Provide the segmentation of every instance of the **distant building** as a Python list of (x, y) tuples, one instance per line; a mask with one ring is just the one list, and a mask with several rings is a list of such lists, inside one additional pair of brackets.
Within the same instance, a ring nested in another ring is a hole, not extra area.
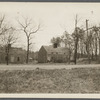
[(0, 63), (5, 63), (6, 61), (6, 56), (5, 51), (3, 47), (0, 47)]
[[(9, 57), (9, 63), (24, 63), (26, 60), (26, 51), (21, 48), (10, 47), (12, 48), (10, 48)], [(0, 48), (0, 63), (6, 63), (6, 58), (7, 58), (5, 50), (5, 48), (1, 47)]]
[(38, 62), (41, 63), (54, 62), (68, 62), (69, 52), (68, 48), (62, 47), (58, 47), (55, 45), (53, 46), (42, 46), (39, 51), (38, 56)]
[(26, 60), (26, 51), (21, 48), (13, 48), (15, 47), (11, 48), (10, 57), (9, 61), (11, 62), (9, 63), (24, 63)]

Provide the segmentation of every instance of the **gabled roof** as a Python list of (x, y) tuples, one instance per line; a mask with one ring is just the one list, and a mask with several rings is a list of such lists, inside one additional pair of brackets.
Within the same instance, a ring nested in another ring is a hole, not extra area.
[(54, 47), (50, 45), (51, 46), (43, 46), (44, 48), (47, 52), (48, 53), (68, 53), (68, 48), (63, 47), (59, 47), (55, 48)]
[[(11, 47), (10, 52), (10, 54), (24, 54), (26, 51), (21, 48), (13, 47)], [(0, 47), (0, 53), (5, 53), (5, 49), (6, 50), (4, 47)]]
[(25, 54), (26, 51), (21, 48), (16, 47), (12, 47), (11, 49), (11, 53), (14, 54), (14, 53), (21, 54)]

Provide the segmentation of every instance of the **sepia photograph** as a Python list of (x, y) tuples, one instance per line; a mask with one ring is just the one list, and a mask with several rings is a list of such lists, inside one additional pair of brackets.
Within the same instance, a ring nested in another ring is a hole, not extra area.
[(100, 3), (71, 3), (66, 2), (64, 3), (60, 2), (58, 3), (48, 2), (50, 3), (44, 2), (4, 2), (0, 2), (0, 93), (7, 94), (11, 94), (15, 93), (20, 94), (74, 94), (100, 94)]

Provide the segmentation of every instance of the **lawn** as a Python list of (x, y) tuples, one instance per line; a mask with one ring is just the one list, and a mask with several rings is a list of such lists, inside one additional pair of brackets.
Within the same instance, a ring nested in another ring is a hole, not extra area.
[(100, 93), (100, 68), (74, 68), (72, 69), (44, 69), (26, 70), (0, 70), (0, 93)]

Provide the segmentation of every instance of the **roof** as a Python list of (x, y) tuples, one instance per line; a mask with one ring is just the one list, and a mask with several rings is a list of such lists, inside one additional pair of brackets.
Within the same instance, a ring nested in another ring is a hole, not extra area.
[(44, 48), (47, 52), (48, 53), (67, 53), (68, 52), (68, 48), (63, 47), (59, 47), (55, 48), (54, 47), (50, 45), (51, 46), (43, 46)]
[[(13, 54), (24, 54), (26, 51), (21, 48), (12, 47), (10, 50), (10, 53)], [(6, 50), (4, 47), (0, 47), (0, 53), (5, 53), (5, 49)]]
[(13, 53), (20, 54), (24, 54), (26, 51), (21, 48), (13, 47), (12, 46), (11, 51), (12, 55)]

